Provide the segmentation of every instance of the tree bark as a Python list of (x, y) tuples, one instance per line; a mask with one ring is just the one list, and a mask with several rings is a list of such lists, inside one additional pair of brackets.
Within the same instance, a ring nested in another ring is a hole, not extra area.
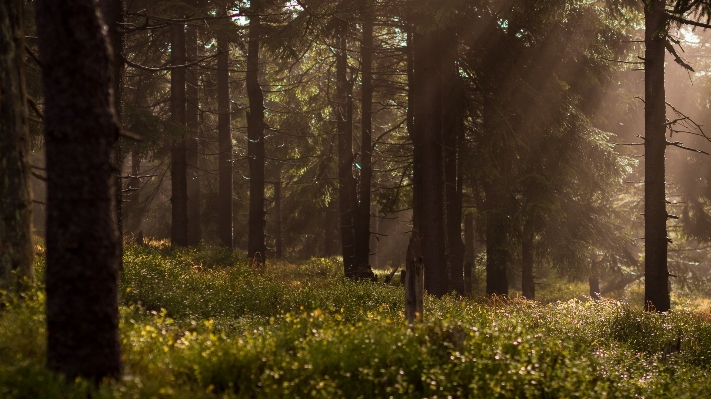
[[(186, 75), (186, 122), (188, 130), (188, 136), (186, 143), (187, 181), (188, 211), (188, 242), (190, 246), (197, 246), (202, 239), (201, 230), (201, 200), (199, 167), (200, 165), (198, 136), (199, 132), (199, 102), (198, 79), (198, 66), (193, 66), (188, 68)], [(196, 26), (188, 25), (186, 33), (187, 62), (192, 62), (198, 59), (198, 30)]]
[(472, 272), (475, 265), (476, 257), (475, 239), (474, 216), (471, 212), (465, 213), (464, 224), (464, 233), (465, 241), (464, 248), (465, 248), (464, 255), (464, 273), (465, 295), (470, 296), (473, 290), (473, 283)]
[(372, 233), (370, 237), (370, 249), (371, 251), (369, 259), (369, 264), (371, 265), (371, 269), (375, 269), (379, 268), (379, 235), (379, 223), (380, 221), (378, 205), (376, 204), (371, 206), (371, 229)]
[(33, 279), (33, 263), (34, 253), (32, 235), (32, 209), (31, 172), (29, 160), (29, 140), (26, 117), (26, 96), (23, 61), (24, 57), (23, 0), (10, 0), (0, 3), (0, 83), (2, 87), (0, 94), (0, 227), (0, 288), (11, 288), (24, 277)]
[(423, 255), (421, 249), (421, 242), (416, 232), (413, 232), (408, 248), (406, 258), (405, 291), (405, 307), (406, 319), (411, 323), (417, 320), (422, 320), (423, 315), (424, 273)]
[(346, 35), (348, 27), (346, 22), (342, 20), (338, 35), (338, 45), (336, 57), (336, 70), (337, 91), (334, 103), (334, 111), (337, 121), (338, 149), (339, 181), (339, 205), (342, 255), (344, 264), (344, 274), (348, 277), (356, 277), (358, 272), (355, 262), (354, 214), (356, 210), (355, 187), (356, 183), (353, 174), (353, 141), (352, 118), (352, 88), (347, 76), (348, 62)]
[(423, 33), (415, 33), (414, 40), (414, 137), (415, 155), (414, 159), (415, 187), (419, 217), (419, 234), (422, 241), (422, 251), (424, 262), (425, 290), (436, 296), (445, 295), (448, 291), (448, 283), (446, 249), (446, 226), (444, 160), (442, 141), (442, 108), (443, 84), (441, 76), (443, 55), (441, 49), (440, 31), (428, 31)]
[(670, 300), (668, 284), (669, 276), (667, 265), (667, 250), (668, 240), (666, 226), (667, 217), (665, 188), (666, 112), (664, 79), (665, 71), (664, 65), (666, 36), (663, 31), (666, 25), (665, 0), (651, 0), (645, 8), (645, 155), (645, 309), (665, 312), (670, 309)]
[(218, 217), (217, 228), (220, 245), (231, 250), (234, 248), (233, 237), (233, 165), (231, 123), (231, 113), (229, 71), (229, 44), (224, 37), (219, 37), (218, 46), (223, 53), (217, 57), (217, 85), (218, 119), (218, 149), (219, 153), (218, 160)]
[(522, 252), (522, 293), (525, 298), (531, 300), (535, 299), (534, 265), (533, 240), (534, 239), (532, 229), (528, 226), (524, 226), (524, 235), (521, 246)]
[(361, 47), (361, 123), (360, 179), (359, 201), (354, 220), (355, 251), (354, 260), (358, 273), (364, 276), (372, 276), (372, 268), (369, 262), (371, 234), (370, 228), (371, 214), (372, 160), (372, 106), (374, 89), (373, 84), (372, 62), (373, 46), (373, 5), (372, 0), (364, 0), (362, 4), (363, 28)]
[(496, 127), (494, 101), (490, 96), (485, 96), (483, 114), (484, 132), (491, 137), (492, 142), (490, 156), (494, 165), (495, 169), (483, 184), (485, 199), (486, 221), (485, 231), (486, 239), (486, 295), (508, 296), (508, 285), (507, 268), (508, 257), (506, 201), (505, 185), (506, 177), (506, 162), (502, 158), (506, 156), (502, 143), (498, 142), (503, 138), (495, 136), (502, 133), (494, 131)]
[(283, 257), (283, 242), (282, 211), (282, 183), (281, 179), (282, 173), (282, 168), (280, 164), (277, 169), (277, 179), (274, 184), (274, 209), (276, 245), (275, 246), (276, 258), (279, 259)]
[(112, 54), (97, 2), (92, 0), (38, 0), (36, 7), (37, 31), (39, 42), (45, 103), (45, 136), (47, 168), (47, 228), (46, 309), (48, 336), (47, 366), (72, 378), (78, 376), (94, 380), (120, 374), (121, 364), (118, 331), (118, 307), (119, 237), (116, 216), (115, 153), (119, 130), (115, 111), (111, 77)]
[[(171, 69), (171, 94), (170, 98), (171, 118), (175, 128), (179, 129), (179, 133), (173, 137), (173, 142), (171, 150), (172, 218), (171, 240), (173, 246), (184, 247), (189, 245), (188, 233), (188, 206), (186, 146), (184, 130), (186, 123), (186, 95), (185, 86), (186, 76), (185, 67)], [(171, 65), (184, 65), (186, 61), (185, 31), (183, 24), (172, 24), (171, 28)]]
[(248, 123), (248, 161), (250, 173), (250, 190), (248, 248), (248, 257), (260, 263), (264, 263), (266, 254), (265, 231), (266, 220), (265, 205), (265, 158), (264, 135), (264, 100), (262, 90), (258, 80), (260, 68), (259, 64), (260, 58), (259, 49), (260, 45), (261, 11), (261, 1), (252, 0), (250, 8), (250, 18), (248, 47), (246, 83), (250, 107), (247, 115)]

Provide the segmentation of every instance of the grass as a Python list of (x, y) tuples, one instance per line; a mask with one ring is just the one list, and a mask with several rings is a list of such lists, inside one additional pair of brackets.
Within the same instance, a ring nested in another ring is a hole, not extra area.
[[(305, 262), (275, 262), (259, 272), (237, 256), (211, 247), (174, 252), (166, 247), (128, 247), (121, 284), (121, 334), (125, 371), (120, 381), (107, 381), (96, 387), (81, 381), (66, 381), (44, 369), (45, 348), (44, 299), (40, 286), (21, 300), (10, 298), (0, 314), (0, 397), (5, 398), (358, 398), (402, 397), (513, 398), (690, 398), (711, 397), (711, 325), (708, 314), (680, 309), (664, 315), (646, 313), (621, 302), (573, 300), (545, 304), (521, 300), (465, 300), (451, 296), (440, 299), (425, 297), (425, 321), (409, 327), (403, 318), (402, 287), (368, 282), (358, 283), (341, 278), (337, 259), (315, 259)], [(665, 344), (680, 338), (683, 350), (668, 356), (663, 355)]]

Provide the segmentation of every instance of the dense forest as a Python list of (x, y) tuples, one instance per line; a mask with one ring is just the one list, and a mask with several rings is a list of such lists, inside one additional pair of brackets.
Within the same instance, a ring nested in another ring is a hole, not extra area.
[(711, 0), (2, 0), (0, 18), (0, 397), (679, 397), (711, 397), (711, 305), (711, 32)]

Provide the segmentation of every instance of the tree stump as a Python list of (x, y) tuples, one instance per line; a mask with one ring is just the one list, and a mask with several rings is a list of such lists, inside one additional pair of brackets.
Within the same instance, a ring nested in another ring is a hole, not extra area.
[(423, 310), (424, 274), (423, 259), (421, 249), (421, 242), (419, 237), (417, 231), (413, 231), (408, 248), (406, 259), (405, 304), (406, 317), (409, 322), (422, 319)]

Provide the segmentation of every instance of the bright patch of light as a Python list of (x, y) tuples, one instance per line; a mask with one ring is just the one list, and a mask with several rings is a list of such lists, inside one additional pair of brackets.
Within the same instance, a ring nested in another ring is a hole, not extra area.
[(693, 44), (699, 44), (701, 40), (699, 36), (695, 34), (691, 28), (689, 27), (683, 27), (680, 31), (680, 33), (683, 37), (683, 41)]

